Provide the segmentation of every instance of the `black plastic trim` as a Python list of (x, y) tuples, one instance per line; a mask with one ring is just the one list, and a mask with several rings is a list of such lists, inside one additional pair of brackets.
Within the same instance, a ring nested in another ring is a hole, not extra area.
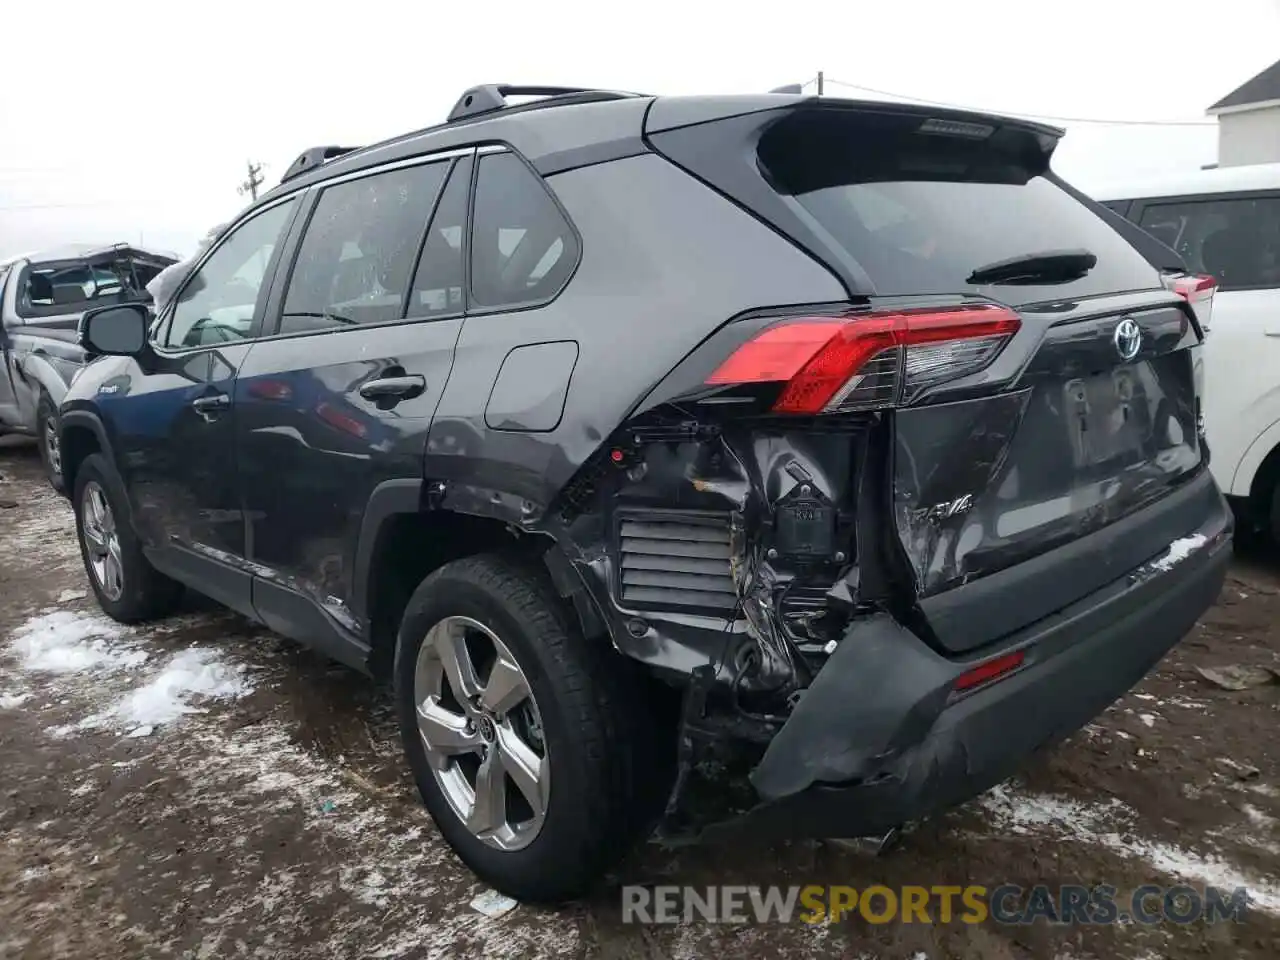
[(252, 574), (179, 545), (171, 543), (160, 547), (144, 548), (145, 556), (159, 571), (223, 605), (251, 619), (257, 620), (252, 598)]
[(371, 673), (369, 662), (369, 646), (351, 635), (326, 614), (321, 606), (310, 598), (281, 584), (255, 576), (252, 580), (252, 606), (262, 623), (275, 632), (304, 644), (340, 663), (367, 675)]
[[(103, 421), (96, 412), (85, 409), (74, 409), (62, 413), (59, 418), (59, 432), (64, 451), (66, 447), (66, 432), (72, 428), (85, 428), (94, 434), (101, 452), (114, 467), (117, 463), (113, 448)], [(125, 510), (130, 513), (125, 519), (131, 523), (131, 511), (126, 497)], [(71, 496), (71, 484), (67, 483), (66, 496)]]
[(352, 583), (351, 612), (362, 622), (367, 622), (369, 599), (372, 595), (372, 562), (379, 544), (382, 530), (388, 520), (395, 515), (420, 513), (422, 506), (423, 481), (414, 478), (403, 478), (384, 481), (375, 488), (369, 498), (362, 519), (355, 552)]

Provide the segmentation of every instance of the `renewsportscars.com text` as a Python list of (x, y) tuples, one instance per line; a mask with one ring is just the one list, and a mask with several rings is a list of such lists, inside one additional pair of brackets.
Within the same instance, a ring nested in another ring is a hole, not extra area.
[(1124, 893), (1109, 885), (1023, 886), (1004, 884), (991, 887), (948, 885), (890, 887), (878, 884), (862, 888), (841, 885), (771, 886), (650, 887), (628, 886), (622, 888), (622, 922), (659, 924), (701, 921), (719, 923), (828, 923), (857, 918), (872, 924), (902, 923), (1029, 924), (1041, 919), (1053, 923), (1099, 925), (1118, 923), (1144, 924), (1243, 921), (1248, 903), (1247, 890), (1204, 887), (1145, 885)]

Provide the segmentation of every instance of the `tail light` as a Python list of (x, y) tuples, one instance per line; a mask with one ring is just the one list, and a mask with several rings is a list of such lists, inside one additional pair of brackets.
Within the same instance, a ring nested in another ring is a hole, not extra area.
[(1210, 275), (1175, 275), (1165, 277), (1166, 286), (1188, 301), (1203, 331), (1207, 333), (1210, 329), (1213, 301), (1218, 284), (1216, 278)]
[(886, 312), (874, 312), (840, 318), (796, 317), (768, 327), (737, 349), (705, 380), (710, 386), (778, 382), (784, 385), (772, 408), (774, 413), (809, 414), (871, 410), (908, 402), (923, 389), (985, 369), (1021, 325), (1016, 313), (992, 304), (975, 304), (944, 308), (926, 308)]

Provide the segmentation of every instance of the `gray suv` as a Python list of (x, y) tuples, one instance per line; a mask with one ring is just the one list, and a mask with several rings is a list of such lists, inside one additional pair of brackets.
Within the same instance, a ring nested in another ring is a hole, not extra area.
[(57, 410), (72, 376), (84, 361), (84, 353), (77, 341), (77, 330), (83, 311), (99, 305), (146, 301), (145, 285), (174, 260), (173, 256), (121, 244), (111, 246), (75, 244), (20, 256), (0, 264), (0, 432), (35, 435), (49, 480), (59, 490), (62, 484), (58, 437)]
[[(918, 107), (783, 95), (669, 98), (561, 88), (492, 86), (467, 90), (445, 124), (361, 149), (315, 148), (299, 158), (282, 183), (242, 214), (199, 261), (153, 324), (140, 306), (90, 311), (82, 338), (97, 353), (61, 406), (63, 462), (87, 572), (101, 608), (124, 623), (165, 615), (186, 586), (394, 687), (407, 762), (442, 835), (481, 878), (518, 899), (557, 900), (583, 893), (641, 837), (879, 836), (981, 792), (1098, 714), (1147, 673), (1216, 599), (1229, 559), (1233, 520), (1208, 470), (1190, 351), (1202, 338), (1192, 310), (1160, 277), (1173, 253), (1063, 183), (1049, 168), (1061, 131), (1015, 119)], [(747, 771), (717, 810), (691, 800), (709, 758)]]

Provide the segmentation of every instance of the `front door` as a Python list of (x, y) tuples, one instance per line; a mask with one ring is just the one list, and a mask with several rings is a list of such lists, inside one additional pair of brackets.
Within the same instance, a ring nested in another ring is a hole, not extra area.
[[(262, 580), (254, 589), (257, 614), (276, 629), (294, 635), (313, 631), (278, 608), (305, 597), (353, 634), (360, 628), (351, 608), (353, 555), (363, 513), (375, 487), (387, 480), (420, 479), (428, 430), (450, 371), (463, 314), (463, 232), (472, 161), (469, 153), (381, 171), (326, 186), (318, 192), (287, 277), (273, 299), (267, 337), (254, 345), (242, 364), (235, 388), (237, 455), (249, 525), (248, 554)], [(279, 596), (282, 586), (294, 599)]]
[(108, 393), (99, 401), (110, 406), (118, 458), (129, 491), (135, 526), (161, 568), (199, 584), (201, 590), (242, 611), (248, 607), (248, 577), (231, 573), (245, 562), (245, 524), (234, 460), (234, 383), (259, 325), (278, 252), (298, 204), (291, 199), (262, 210), (233, 229), (189, 277), (173, 303), (153, 328), (153, 354), (139, 361), (145, 376), (119, 385), (120, 394)]

